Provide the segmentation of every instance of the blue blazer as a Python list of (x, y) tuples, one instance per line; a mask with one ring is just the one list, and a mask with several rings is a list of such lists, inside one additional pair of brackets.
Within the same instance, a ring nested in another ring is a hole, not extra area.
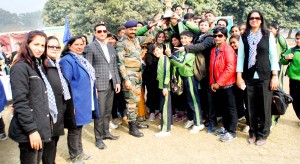
[(91, 95), (91, 91), (90, 78), (88, 73), (85, 68), (77, 58), (77, 57), (70, 53), (68, 53), (61, 59), (59, 63), (61, 68), (62, 73), (68, 82), (70, 86), (72, 94), (72, 98), (74, 106), (76, 113), (75, 115), (76, 125), (79, 126), (83, 125), (88, 124), (92, 121), (92, 97), (94, 100), (94, 105), (95, 109), (93, 113), (95, 118), (99, 118), (99, 114), (98, 103), (96, 95), (96, 87), (94, 83), (93, 93), (93, 97), (89, 96)]

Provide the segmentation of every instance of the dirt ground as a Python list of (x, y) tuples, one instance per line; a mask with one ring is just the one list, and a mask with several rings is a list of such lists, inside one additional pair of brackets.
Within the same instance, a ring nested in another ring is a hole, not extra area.
[[(180, 163), (186, 164), (193, 163), (269, 163), (299, 163), (300, 145), (299, 139), (300, 131), (299, 121), (296, 117), (291, 104), (286, 114), (280, 118), (279, 123), (272, 130), (266, 145), (260, 147), (253, 145), (248, 145), (247, 140), (248, 134), (240, 131), (243, 125), (239, 124), (239, 128), (237, 134), (237, 139), (228, 143), (224, 143), (220, 142), (218, 137), (211, 134), (205, 133), (206, 129), (198, 134), (190, 134), (183, 126), (184, 122), (175, 122), (170, 136), (163, 138), (157, 138), (153, 135), (158, 132), (157, 125), (160, 123), (158, 117), (155, 122), (148, 122), (151, 128), (140, 130), (146, 135), (141, 138), (136, 138), (129, 135), (127, 125), (123, 125), (116, 129), (112, 130), (112, 134), (120, 136), (120, 140), (114, 141), (106, 140), (104, 141), (108, 149), (102, 150), (96, 148), (94, 139), (93, 124), (86, 125), (83, 130), (83, 142), (84, 152), (92, 156), (91, 160), (86, 161), (87, 164), (101, 163), (110, 164), (145, 163), (143, 164), (160, 163), (169, 164)], [(19, 151), (17, 143), (9, 139), (5, 141), (0, 141), (0, 164), (12, 164), (19, 163)], [(69, 163), (69, 159), (67, 144), (67, 138), (65, 134), (60, 139), (58, 143), (58, 149), (56, 163), (61, 164)], [(6, 109), (3, 113), (4, 119), (6, 123), (6, 131), (11, 117), (10, 110)], [(286, 84), (289, 82), (285, 79)], [(285, 88), (286, 92), (289, 89)]]
[[(279, 123), (272, 130), (266, 145), (260, 147), (253, 145), (249, 145), (247, 141), (248, 134), (241, 132), (242, 125), (240, 125), (237, 133), (237, 139), (228, 143), (223, 143), (218, 140), (219, 138), (212, 134), (206, 134), (206, 129), (197, 134), (190, 134), (183, 126), (184, 122), (175, 122), (170, 136), (163, 138), (157, 138), (153, 135), (160, 130), (156, 129), (159, 122), (159, 118), (154, 122), (149, 122), (150, 128), (141, 131), (146, 135), (140, 139), (129, 135), (127, 125), (123, 125), (116, 129), (112, 130), (112, 134), (120, 136), (120, 140), (114, 141), (106, 140), (107, 149), (103, 150), (96, 149), (93, 128), (93, 123), (83, 127), (83, 144), (84, 152), (92, 156), (91, 160), (86, 161), (87, 164), (101, 163), (108, 164), (125, 164), (130, 163), (134, 164), (139, 163), (147, 164), (158, 163), (171, 164), (180, 163), (184, 164), (197, 163), (253, 163), (258, 164), (281, 163), (300, 163), (300, 130), (299, 121), (296, 116), (291, 105), (290, 105), (285, 115), (280, 118)], [(19, 151), (17, 143), (9, 139), (5, 141), (0, 141), (0, 164), (12, 164), (19, 163)], [(56, 161), (57, 164), (64, 164), (69, 163), (69, 159), (67, 144), (67, 138), (65, 134), (60, 139), (58, 143), (58, 149)], [(9, 110), (5, 110), (2, 114), (6, 123), (6, 132), (11, 119), (11, 115)], [(285, 81), (285, 91), (288, 91), (288, 81), (286, 76)], [(219, 127), (222, 125), (219, 122)]]

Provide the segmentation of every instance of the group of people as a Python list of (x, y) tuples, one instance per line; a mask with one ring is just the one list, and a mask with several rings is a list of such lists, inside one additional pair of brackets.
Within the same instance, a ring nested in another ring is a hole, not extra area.
[[(118, 140), (119, 136), (112, 135), (110, 128), (115, 128), (119, 125), (128, 123), (129, 129), (129, 134), (135, 137), (141, 137), (145, 136), (139, 129), (149, 128), (144, 122), (148, 117), (150, 121), (154, 121), (157, 115), (160, 119), (159, 132), (154, 135), (160, 137), (169, 136), (172, 129), (173, 119), (178, 120), (188, 119), (183, 126), (187, 129), (191, 128), (190, 133), (197, 133), (207, 127), (207, 133), (212, 133), (220, 137), (220, 141), (227, 142), (236, 139), (237, 124), (239, 119), (245, 117), (249, 130), (248, 143), (260, 146), (265, 144), (273, 121), (274, 125), (278, 122), (279, 116), (271, 116), (272, 92), (283, 85), (283, 65), (289, 64), (287, 74), (290, 78), (290, 94), (294, 98), (293, 107), (300, 120), (299, 94), (300, 76), (300, 58), (298, 54), (300, 50), (300, 32), (296, 33), (296, 47), (288, 49), (286, 41), (279, 33), (279, 25), (271, 24), (268, 31), (265, 18), (260, 10), (253, 10), (248, 14), (244, 25), (231, 27), (230, 31), (226, 30), (229, 22), (225, 19), (219, 19), (215, 25), (215, 16), (213, 12), (206, 12), (199, 17), (194, 17), (192, 8), (187, 9), (188, 13), (182, 16), (182, 7), (176, 6), (174, 13), (156, 14), (153, 20), (146, 25), (141, 22), (130, 20), (117, 30), (117, 36), (109, 32), (105, 22), (100, 22), (93, 27), (94, 40), (90, 44), (84, 35), (71, 37), (62, 50), (59, 40), (54, 36), (47, 36), (41, 31), (33, 31), (29, 32), (11, 65), (10, 75), (13, 98), (14, 113), (9, 129), (9, 137), (19, 143), (21, 163), (55, 163), (56, 149), (59, 137), (64, 134), (64, 128), (68, 129), (67, 140), (71, 163), (80, 163), (92, 157), (84, 152), (82, 144), (82, 129), (84, 125), (89, 124), (94, 120), (95, 146), (102, 150), (107, 147), (103, 140)], [(223, 127), (217, 130), (217, 117), (222, 117)]]

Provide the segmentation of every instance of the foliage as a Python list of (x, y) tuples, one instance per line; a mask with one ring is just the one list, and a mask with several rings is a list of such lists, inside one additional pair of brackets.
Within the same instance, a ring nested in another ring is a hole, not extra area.
[(124, 1), (114, 0), (101, 1), (93, 0), (88, 0), (84, 1), (78, 0), (67, 0), (63, 1), (55, 0), (50, 0), (45, 4), (43, 16), (46, 26), (60, 26), (64, 25), (64, 20), (65, 16), (68, 16), (72, 33), (76, 35), (77, 34), (89, 34), (93, 32), (93, 25), (101, 21), (107, 22), (109, 30), (115, 32), (116, 28), (125, 23), (128, 19), (133, 19), (141, 21), (144, 21), (152, 17), (156, 13), (162, 10), (162, 5), (158, 1), (140, 0), (128, 0)]

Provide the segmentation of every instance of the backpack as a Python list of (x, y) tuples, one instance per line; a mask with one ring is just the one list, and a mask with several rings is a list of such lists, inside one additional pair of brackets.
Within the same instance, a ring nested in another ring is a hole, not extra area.
[(181, 95), (183, 92), (183, 81), (176, 67), (174, 65), (173, 68), (171, 76), (171, 91), (175, 94), (177, 95)]
[(279, 90), (273, 91), (272, 102), (272, 115), (284, 115), (286, 111), (289, 104), (293, 102), (293, 98), (290, 95), (285, 93), (282, 89), (277, 89)]
[(204, 55), (201, 53), (197, 53), (196, 55), (195, 53), (194, 69), (194, 75), (197, 80), (200, 81), (206, 76), (207, 72), (206, 66), (205, 59)]

